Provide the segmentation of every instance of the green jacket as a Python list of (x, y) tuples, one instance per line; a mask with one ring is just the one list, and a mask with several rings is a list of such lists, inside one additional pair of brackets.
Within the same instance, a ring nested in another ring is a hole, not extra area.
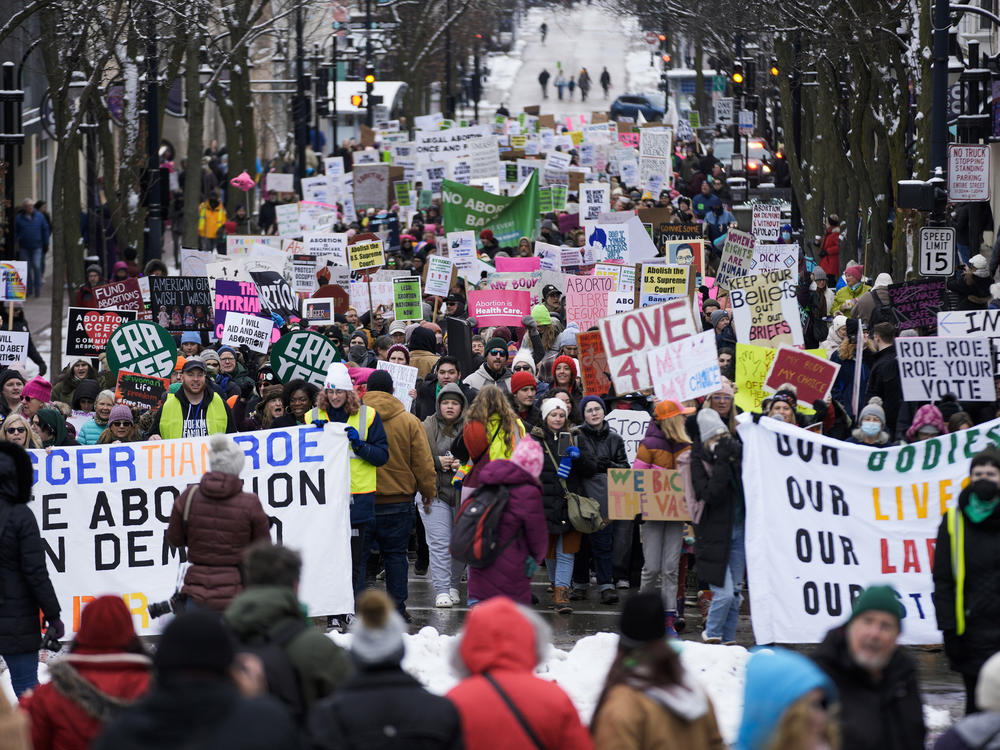
[[(294, 592), (287, 587), (269, 586), (251, 586), (238, 595), (225, 610), (225, 619), (239, 640), (244, 643), (267, 642), (269, 633), (275, 633), (291, 619), (306, 620), (303, 609)], [(347, 652), (315, 628), (309, 627), (289, 642), (286, 648), (290, 659), (299, 674), (303, 699), (307, 707), (333, 692), (354, 670)]]

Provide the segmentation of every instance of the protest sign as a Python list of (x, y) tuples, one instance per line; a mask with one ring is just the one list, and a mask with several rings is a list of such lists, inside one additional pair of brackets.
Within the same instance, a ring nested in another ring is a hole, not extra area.
[(738, 428), (743, 444), (743, 483), (746, 506), (746, 551), (754, 635), (758, 643), (822, 641), (829, 630), (842, 625), (850, 615), (852, 604), (861, 591), (876, 582), (894, 587), (904, 612), (900, 642), (908, 644), (939, 643), (942, 637), (936, 623), (932, 575), (934, 545), (942, 515), (954, 505), (969, 475), (971, 457), (992, 444), (1000, 423), (997, 419), (966, 430), (899, 447), (872, 447), (847, 443), (773, 420), (747, 421)]
[(215, 335), (217, 339), (222, 337), (227, 313), (232, 312), (259, 315), (261, 311), (260, 301), (256, 285), (252, 282), (216, 279), (215, 284)]
[(599, 324), (612, 380), (618, 393), (623, 394), (651, 387), (651, 381), (644, 351), (682, 339), (697, 332), (688, 299), (677, 299), (655, 306), (631, 311), (601, 320)]
[(169, 385), (168, 379), (152, 375), (147, 375), (121, 370), (118, 375), (115, 393), (115, 402), (145, 411), (159, 408), (165, 393)]
[[(130, 444), (115, 444), (30, 451), (37, 475), (33, 489), (37, 502), (31, 503), (47, 553), (47, 569), (63, 612), (68, 637), (79, 628), (81, 607), (94, 596), (114, 591), (125, 598), (138, 634), (153, 634), (163, 627), (148, 616), (147, 604), (169, 598), (175, 589), (181, 552), (170, 547), (165, 538), (166, 522), (176, 499), (208, 470), (208, 437)], [(304, 565), (297, 595), (315, 616), (353, 610), (350, 564), (349, 485), (342, 480), (350, 471), (344, 425), (330, 425), (325, 428), (299, 427), (233, 435), (247, 457), (241, 476), (246, 491), (258, 495), (269, 518), (273, 539), (301, 552)]]
[(303, 379), (319, 388), (323, 387), (327, 370), (330, 364), (340, 360), (335, 348), (327, 338), (313, 331), (297, 331), (281, 337), (272, 347), (270, 361), (273, 371), (281, 382), (286, 383), (296, 379)]
[(416, 156), (423, 161), (440, 161), (470, 154), (473, 150), (471, 144), (478, 142), (491, 143), (495, 150), (496, 136), (492, 134), (490, 127), (486, 125), (461, 128), (451, 128), (446, 130), (426, 129), (419, 129), (415, 134), (414, 142)]
[(298, 203), (288, 203), (275, 205), (276, 219), (278, 225), (278, 229), (281, 235), (289, 237), (295, 237), (301, 235), (301, 227), (299, 219), (299, 207)]
[(950, 311), (937, 313), (937, 325), (938, 333), (943, 336), (965, 336), (986, 337), (990, 340), (993, 353), (993, 369), (994, 375), (1000, 372), (1000, 310), (974, 310), (970, 311)]
[(294, 175), (290, 173), (269, 172), (266, 176), (266, 190), (281, 193), (290, 193), (294, 192)]
[(348, 266), (347, 255), (348, 238), (346, 233), (309, 232), (303, 234), (303, 242), (306, 252), (320, 258), (329, 257), (333, 259), (334, 265)]
[(64, 352), (68, 358), (80, 357), (97, 359), (107, 346), (109, 338), (122, 323), (136, 319), (136, 313), (132, 311), (104, 310), (70, 307), (68, 311)]
[(671, 400), (679, 402), (710, 394), (721, 388), (721, 378), (714, 331), (706, 331), (651, 350), (646, 353), (648, 368), (657, 400)]
[(382, 209), (388, 206), (391, 186), (390, 175), (390, 165), (375, 163), (373, 164), (356, 164), (352, 171), (354, 177), (353, 184), (353, 191), (355, 207), (364, 210), (370, 208)]
[(298, 253), (291, 256), (291, 285), (292, 291), (303, 296), (312, 294), (318, 287), (318, 281), (316, 277), (316, 256), (310, 254)]
[(415, 321), (423, 319), (420, 277), (408, 276), (393, 279), (393, 304), (395, 320), (406, 321)]
[(993, 381), (993, 361), (988, 338), (914, 337), (897, 337), (896, 350), (904, 401), (936, 401), (950, 393), (955, 395), (959, 401), (994, 401), (996, 397)]
[(670, 265), (683, 265), (693, 267), (698, 277), (704, 276), (704, 240), (699, 239), (695, 240), (667, 241), (663, 243), (665, 257)]
[(321, 326), (326, 326), (334, 324), (334, 301), (330, 298), (311, 298), (303, 301), (303, 317), (310, 325)]
[(384, 248), (382, 240), (377, 238), (358, 242), (348, 245), (347, 251), (350, 269), (355, 270), (362, 270), (380, 267), (385, 264)]
[(586, 227), (584, 253), (584, 259), (588, 262), (627, 262), (629, 255), (629, 235), (627, 226), (620, 224), (592, 224), (588, 223)]
[(797, 388), (797, 399), (800, 404), (810, 407), (814, 402), (823, 400), (827, 397), (839, 371), (840, 365), (798, 349), (782, 346), (774, 357), (764, 383), (764, 388), (775, 393), (783, 384), (790, 383)]
[[(778, 349), (741, 343), (736, 344), (736, 392), (734, 404), (744, 412), (759, 411), (762, 401), (771, 395), (764, 385)], [(825, 359), (827, 355), (825, 348), (804, 350), (817, 357)], [(814, 410), (798, 405), (798, 411), (804, 414), (812, 414)]]
[(570, 276), (566, 277), (565, 307), (567, 323), (576, 323), (579, 330), (585, 331), (596, 324), (598, 320), (607, 315), (609, 295), (615, 288), (615, 280), (606, 276)]
[(580, 221), (596, 221), (601, 213), (607, 213), (610, 209), (610, 185), (606, 183), (582, 183), (579, 188)]
[(686, 521), (690, 520), (684, 496), (684, 484), (679, 471), (660, 469), (608, 469), (607, 474), (609, 520), (631, 520), (639, 513), (645, 521)]
[(0, 329), (0, 367), (22, 366), (28, 359), (29, 332), (25, 332)]
[[(530, 296), (530, 305), (542, 303), (541, 294), (543, 273), (539, 271), (527, 273), (488, 273), (485, 279), (485, 285), (487, 289), (496, 290), (527, 291)], [(559, 288), (563, 288), (562, 274), (558, 274), (560, 282), (555, 284)]]
[(804, 341), (797, 297), (797, 288), (791, 270), (785, 270), (732, 278), (730, 282), (730, 297), (733, 313), (733, 323), (737, 340), (744, 343), (758, 344), (775, 348), (782, 344), (802, 346)]
[(557, 270), (562, 269), (567, 271), (571, 269), (575, 269), (584, 264), (585, 260), (584, 255), (584, 249), (578, 247), (564, 246), (559, 247), (559, 262)]
[(257, 287), (260, 300), (261, 310), (268, 313), (277, 313), (286, 321), (293, 321), (300, 318), (300, 301), (297, 295), (292, 291), (291, 287), (281, 274), (275, 271), (263, 270), (261, 271), (251, 271), (250, 275)]
[(393, 394), (403, 405), (406, 411), (410, 410), (412, 403), (410, 391), (415, 389), (418, 373), (418, 368), (398, 363), (392, 363), (379, 359), (375, 369), (387, 371), (392, 378), (393, 386)]
[(450, 292), (454, 264), (451, 258), (431, 254), (427, 259), (427, 270), (424, 294), (435, 297), (446, 297)]
[[(149, 278), (151, 308), (156, 319), (162, 327), (172, 331), (210, 330), (211, 326), (210, 312), (212, 308), (211, 291), (207, 277), (158, 277), (154, 276)], [(166, 318), (168, 325), (162, 325)]]
[(468, 292), (467, 296), (470, 316), (476, 318), (480, 327), (504, 325), (520, 325), (523, 317), (530, 314), (531, 302), (531, 296), (529, 292), (504, 289), (488, 289), (479, 291), (473, 290)]
[(27, 294), (27, 287), (28, 265), (27, 261), (1, 261), (0, 266), (0, 301), (25, 301)]
[(211, 251), (202, 251), (197, 248), (189, 248), (181, 246), (180, 250), (181, 256), (181, 276), (207, 276), (207, 271), (206, 264), (215, 260), (215, 254)]
[(658, 265), (642, 264), (639, 300), (641, 306), (659, 303), (679, 297), (686, 297), (689, 292), (689, 277), (691, 266), (685, 265)]
[(116, 374), (122, 369), (140, 374), (167, 377), (173, 371), (177, 356), (177, 346), (169, 332), (159, 325), (148, 321), (135, 320), (123, 323), (114, 330), (107, 342), (107, 361), (109, 370)]
[(769, 244), (757, 243), (754, 249), (749, 266), (749, 273), (760, 273), (770, 271), (790, 270), (795, 271), (798, 261), (800, 250), (798, 244)]
[(930, 333), (936, 332), (937, 324), (937, 316), (944, 304), (946, 292), (946, 279), (939, 278), (935, 279), (920, 279), (899, 284), (893, 284), (888, 287), (891, 304), (899, 318), (898, 330), (913, 329), (925, 326), (931, 328)]
[(770, 242), (777, 241), (780, 235), (781, 217), (781, 210), (778, 204), (764, 204), (758, 203), (753, 205), (752, 212), (752, 233), (757, 239)]
[(750, 263), (755, 245), (754, 235), (730, 228), (724, 245), (720, 262), (716, 275), (716, 284), (725, 289), (729, 289), (732, 279), (750, 274)]
[(145, 304), (138, 280), (133, 278), (97, 286), (92, 289), (99, 309), (112, 309), (134, 311), (139, 318), (146, 318), (147, 314)]
[[(266, 247), (281, 250), (281, 238), (276, 236), (252, 235), (226, 235), (226, 255), (231, 256), (241, 256), (248, 255), (254, 250)], [(188, 273), (182, 264), (182, 276), (193, 276), (204, 275), (204, 273)], [(201, 253), (202, 262), (211, 262), (211, 253)]]
[(532, 256), (526, 257), (496, 257), (494, 261), (497, 272), (528, 272), (540, 270), (540, 258)]
[(610, 391), (611, 381), (608, 372), (608, 365), (599, 331), (587, 331), (576, 334), (578, 350), (578, 361), (580, 365), (580, 374), (585, 395), (605, 395)]
[(221, 343), (238, 349), (244, 346), (255, 352), (266, 353), (271, 339), (271, 333), (274, 326), (272, 321), (258, 316), (235, 312), (231, 312), (226, 315), (223, 329), (223, 333), (220, 339)]
[(627, 458), (630, 465), (635, 461), (639, 444), (645, 436), (649, 425), (652, 420), (650, 413), (644, 410), (615, 409), (608, 413), (605, 420), (611, 429), (623, 438)]

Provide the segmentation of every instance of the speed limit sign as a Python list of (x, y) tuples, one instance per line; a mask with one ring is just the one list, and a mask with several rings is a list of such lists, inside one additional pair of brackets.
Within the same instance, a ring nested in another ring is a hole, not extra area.
[(919, 273), (923, 276), (951, 276), (954, 272), (956, 244), (956, 229), (949, 227), (924, 227), (920, 229), (919, 240)]

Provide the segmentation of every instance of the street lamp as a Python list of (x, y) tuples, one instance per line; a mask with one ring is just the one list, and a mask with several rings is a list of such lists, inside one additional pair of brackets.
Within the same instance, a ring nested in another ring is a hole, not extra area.
[(19, 88), (15, 89), (14, 77), (15, 63), (7, 60), (2, 66), (2, 90), (0, 94), (0, 141), (4, 151), (3, 161), (4, 193), (2, 206), (4, 241), (4, 255), (13, 259), (13, 215), (15, 182), (14, 177), (14, 147), (23, 145), (25, 135), (22, 131), (22, 107), (25, 93)]

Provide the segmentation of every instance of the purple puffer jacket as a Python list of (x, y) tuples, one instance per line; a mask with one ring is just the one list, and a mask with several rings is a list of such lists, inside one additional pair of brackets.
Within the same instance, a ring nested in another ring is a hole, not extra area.
[(525, 571), (525, 560), (530, 556), (540, 565), (544, 560), (548, 543), (548, 533), (542, 505), (541, 488), (537, 480), (516, 464), (508, 460), (497, 459), (486, 464), (478, 475), (482, 485), (491, 484), (507, 485), (510, 493), (509, 500), (500, 522), (499, 537), (502, 546), (522, 528), (524, 533), (503, 550), (495, 562), (487, 568), (469, 568), (468, 585), (468, 599), (481, 601), (498, 596), (506, 596), (519, 603), (531, 606), (530, 580)]

